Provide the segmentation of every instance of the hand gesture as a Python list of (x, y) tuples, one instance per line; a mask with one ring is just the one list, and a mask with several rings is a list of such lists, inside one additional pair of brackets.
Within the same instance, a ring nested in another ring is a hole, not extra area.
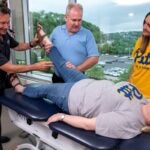
[(49, 117), (47, 122), (48, 124), (62, 120), (61, 119), (62, 113), (59, 113), (55, 114)]
[(32, 65), (34, 65), (34, 70), (39, 70), (40, 71), (47, 70), (51, 67), (53, 67), (53, 63), (50, 61), (40, 61), (42, 62), (38, 62)]
[(66, 67), (69, 68), (76, 69), (76, 66), (74, 65), (69, 61), (66, 62)]

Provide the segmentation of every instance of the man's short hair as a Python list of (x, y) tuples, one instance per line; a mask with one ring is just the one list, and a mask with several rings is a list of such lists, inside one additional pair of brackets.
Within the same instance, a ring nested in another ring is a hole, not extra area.
[(80, 10), (82, 11), (80, 12), (83, 12), (83, 8), (81, 4), (77, 3), (69, 3), (66, 8), (66, 15), (69, 13), (72, 8), (76, 8)]
[(9, 14), (11, 14), (11, 10), (6, 6), (4, 4), (0, 4), (0, 13), (7, 14), (11, 15)]

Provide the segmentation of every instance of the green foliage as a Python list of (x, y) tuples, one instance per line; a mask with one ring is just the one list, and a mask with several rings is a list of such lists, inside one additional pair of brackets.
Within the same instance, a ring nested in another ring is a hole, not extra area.
[[(42, 50), (41, 53), (41, 61), (50, 61), (50, 58), (49, 58), (44, 50)], [(52, 75), (53, 71), (53, 68), (49, 68), (48, 70), (42, 72), (48, 73), (51, 73)]]
[(96, 65), (93, 67), (89, 69), (84, 73), (90, 78), (98, 79), (99, 80), (104, 79), (104, 74), (103, 70), (101, 66), (97, 64), (98, 65)]
[(33, 51), (31, 51), (31, 64), (38, 62), (37, 54)]
[(137, 31), (133, 31), (131, 32), (126, 32), (114, 33), (104, 34), (105, 41), (102, 43), (101, 44), (101, 49), (102, 53), (106, 53), (118, 55), (130, 55), (132, 50), (133, 50), (133, 49), (135, 42), (140, 35), (142, 33)]
[[(96, 42), (98, 46), (99, 51), (101, 51), (101, 53), (107, 53), (115, 55), (130, 55), (136, 40), (139, 36), (142, 33), (137, 31), (129, 32), (122, 32), (105, 34), (101, 31), (99, 27), (89, 22), (83, 20), (82, 25), (84, 27), (90, 30), (93, 34), (95, 38)], [(64, 19), (64, 15), (62, 14), (55, 13), (51, 12), (46, 13), (45, 11), (40, 11), (42, 12), (31, 12), (31, 14), (33, 18), (33, 27), (34, 33), (35, 35), (36, 27), (36, 26), (38, 22), (42, 25), (44, 29), (48, 36), (51, 33), (56, 26), (60, 25), (65, 23)], [(86, 73), (89, 77), (97, 79), (104, 79), (104, 73), (102, 68), (98, 65), (97, 65), (92, 68), (86, 71)], [(124, 72), (119, 78), (116, 82), (124, 80), (125, 82), (128, 78), (128, 77), (130, 69), (129, 67), (128, 71)], [(31, 52), (31, 59), (32, 63), (34, 63), (38, 61), (37, 54), (33, 52), (32, 54)], [(44, 51), (41, 51), (41, 60), (49, 60)], [(51, 68), (48, 72), (52, 72)]]
[(22, 65), (26, 65), (26, 61), (24, 60), (16, 59), (17, 64), (21, 65), (20, 64)]
[(121, 74), (117, 80), (115, 82), (128, 81), (130, 75), (132, 70), (132, 65), (130, 65), (127, 70), (125, 70), (123, 74)]
[(83, 20), (82, 25), (84, 27), (90, 30), (93, 34), (96, 41), (96, 43), (100, 43), (100, 40), (101, 42), (103, 38), (104, 40), (104, 36), (102, 32), (101, 32), (99, 27), (89, 22)]
[(47, 54), (43, 49), (41, 52), (41, 58), (47, 61), (51, 60), (50, 59), (47, 55)]
[(61, 24), (64, 24), (64, 16), (63, 14), (53, 13), (52, 12), (46, 13), (43, 11), (39, 12), (32, 12), (33, 22), (33, 29), (35, 34), (36, 28), (37, 23), (40, 23), (43, 27), (46, 33), (49, 35), (55, 27)]
[[(138, 37), (140, 36), (141, 32), (137, 31), (125, 32), (121, 32), (104, 34), (100, 29), (99, 27), (89, 22), (83, 20), (82, 25), (84, 27), (90, 30), (93, 34), (95, 38), (97, 45), (98, 43), (98, 49), (102, 52), (100, 53), (105, 53), (121, 55), (130, 55), (134, 45), (137, 38)], [(31, 12), (33, 20), (33, 26), (34, 34), (36, 30), (36, 26), (38, 22), (41, 23), (44, 28), (45, 31), (49, 36), (50, 34), (56, 26), (60, 25), (65, 23), (64, 19), (64, 15), (62, 14), (55, 13), (51, 12), (46, 13), (45, 11), (40, 11), (42, 12)]]
[(102, 52), (102, 53), (106, 53), (111, 54), (112, 46), (110, 44), (106, 43), (105, 42), (101, 48)]
[[(62, 24), (65, 24), (64, 17), (64, 16), (65, 15), (51, 12), (46, 13), (43, 11), (39, 12), (32, 12), (33, 23), (33, 27), (34, 33), (35, 35), (36, 27), (37, 23), (40, 23), (43, 27), (45, 31), (48, 35), (52, 32), (55, 27)], [(103, 34), (97, 26), (89, 22), (85, 21), (83, 21), (82, 25), (86, 28), (90, 30), (93, 34), (95, 38), (97, 43), (100, 43), (101, 39), (104, 39), (104, 35)]]

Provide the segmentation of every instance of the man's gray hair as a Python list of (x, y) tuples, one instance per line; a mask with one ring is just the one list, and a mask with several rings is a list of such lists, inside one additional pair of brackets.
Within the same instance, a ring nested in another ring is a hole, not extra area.
[(83, 12), (83, 8), (81, 4), (77, 3), (69, 3), (66, 8), (66, 15), (68, 15), (71, 9), (74, 8), (81, 10), (81, 12)]

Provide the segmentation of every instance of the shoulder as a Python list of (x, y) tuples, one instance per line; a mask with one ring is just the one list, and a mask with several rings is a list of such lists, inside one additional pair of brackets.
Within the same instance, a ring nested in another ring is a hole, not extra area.
[(94, 39), (94, 37), (91, 31), (88, 29), (84, 27), (81, 27), (79, 31), (78, 30), (78, 35), (82, 36), (80, 37), (85, 37), (90, 40), (90, 39)]
[(137, 42), (142, 42), (142, 36), (140, 36), (137, 40)]
[(66, 26), (64, 25), (60, 25), (56, 27), (55, 27), (53, 31), (53, 32), (57, 32), (61, 30), (66, 30)]
[(140, 47), (142, 42), (142, 36), (140, 36), (137, 40), (135, 45), (135, 49)]
[(52, 32), (50, 36), (51, 38), (58, 37), (56, 36), (60, 37), (60, 34), (65, 33), (62, 31), (66, 30), (66, 26), (64, 25), (60, 25), (56, 27), (55, 27)]
[(80, 32), (83, 32), (87, 34), (92, 34), (92, 32), (88, 29), (82, 26), (81, 25)]
[(13, 39), (14, 39), (14, 32), (8, 31), (6, 34), (7, 37)]
[(5, 39), (9, 39), (13, 37), (7, 32), (4, 36)]
[(7, 43), (9, 46), (11, 41), (12, 41), (13, 37), (7, 32), (3, 37), (3, 38), (6, 44)]
[(7, 42), (10, 46), (10, 48), (14, 48), (18, 46), (19, 42), (14, 39), (14, 35), (12, 35), (12, 34), (7, 32), (6, 37)]
[(142, 40), (142, 36), (140, 36), (137, 40), (134, 47), (132, 54), (132, 57), (134, 57), (136, 52), (141, 46)]
[(142, 36), (141, 36), (137, 39), (136, 44), (137, 45), (141, 45), (142, 40)]

